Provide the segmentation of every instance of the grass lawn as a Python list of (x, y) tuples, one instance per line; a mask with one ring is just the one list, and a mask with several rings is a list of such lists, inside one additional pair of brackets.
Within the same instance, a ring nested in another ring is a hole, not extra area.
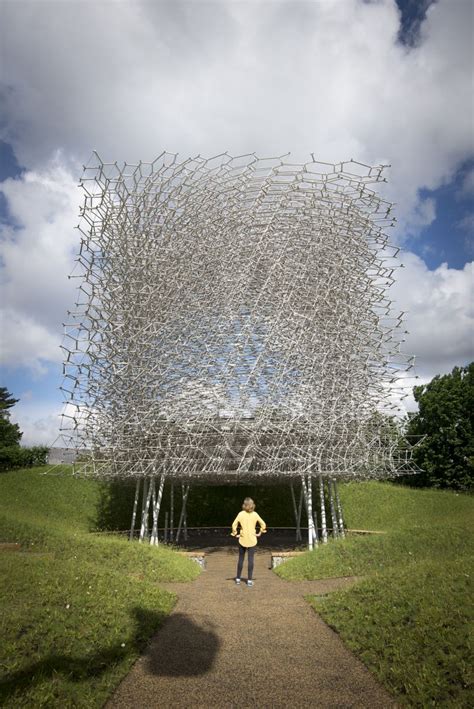
[(473, 555), (472, 520), (474, 516), (474, 501), (472, 497), (449, 492), (411, 489), (386, 483), (370, 482), (340, 486), (347, 527), (387, 531), (384, 535), (337, 540), (282, 565), (275, 571), (284, 579), (313, 579), (346, 575), (363, 575), (365, 579), (352, 588), (323, 597), (308, 597), (312, 605), (375, 674), (400, 703), (413, 707), (441, 706), (452, 707), (474, 707), (473, 685), (469, 682), (473, 661), (469, 639), (473, 637), (472, 587)]
[(58, 476), (41, 475), (45, 468), (0, 473), (0, 541), (21, 542), (21, 552), (0, 551), (0, 573), (3, 579), (0, 606), (0, 704), (7, 706), (43, 707), (100, 707), (120, 680), (127, 672), (151, 636), (174, 606), (176, 597), (158, 586), (160, 581), (189, 581), (199, 575), (199, 566), (164, 547), (154, 548), (113, 537), (93, 536), (88, 531), (94, 518), (100, 489), (96, 482), (71, 478), (68, 467)]

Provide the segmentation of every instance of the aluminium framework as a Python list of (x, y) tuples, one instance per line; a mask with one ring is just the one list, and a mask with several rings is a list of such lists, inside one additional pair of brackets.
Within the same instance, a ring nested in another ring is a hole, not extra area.
[(209, 160), (201, 157), (179, 160), (176, 154), (164, 153), (151, 163), (127, 164), (103, 163), (96, 153), (81, 180), (84, 196), (80, 227), (81, 241), (77, 259), (78, 297), (67, 323), (63, 342), (65, 407), (62, 428), (68, 444), (80, 453), (75, 472), (114, 479), (162, 476), (188, 483), (283, 482), (317, 476), (333, 479), (382, 478), (416, 471), (411, 458), (412, 446), (400, 436), (393, 423), (414, 362), (400, 349), (404, 338), (402, 315), (393, 312), (388, 290), (399, 259), (383, 230), (394, 223), (390, 206), (372, 187), (383, 180), (383, 166), (370, 167), (354, 161), (332, 164), (315, 161), (293, 165), (287, 156), (260, 160), (254, 153), (234, 158), (225, 153)]

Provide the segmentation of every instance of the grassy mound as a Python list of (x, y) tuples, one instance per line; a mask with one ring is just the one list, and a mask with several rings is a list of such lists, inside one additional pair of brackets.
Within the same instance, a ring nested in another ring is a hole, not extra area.
[(472, 498), (454, 493), (428, 490), (417, 490), (381, 483), (363, 483), (340, 486), (348, 527), (384, 530), (384, 535), (337, 540), (288, 562), (276, 570), (285, 579), (311, 579), (348, 575), (365, 575), (365, 580), (350, 589), (322, 598), (310, 597), (312, 605), (397, 698), (400, 702), (413, 707), (438, 706), (468, 707), (474, 703), (469, 678), (469, 632), (472, 628), (472, 574), (473, 544), (471, 530), (474, 502)]
[(41, 475), (45, 468), (0, 474), (0, 541), (21, 542), (21, 552), (0, 552), (0, 573), (7, 581), (2, 590), (0, 631), (2, 639), (0, 651), (0, 702), (6, 706), (91, 707), (101, 706), (113, 688), (127, 672), (150, 637), (176, 603), (176, 597), (158, 586), (160, 581), (185, 581), (196, 577), (200, 571), (196, 564), (163, 547), (154, 548), (111, 537), (106, 538), (89, 534), (100, 492), (97, 482), (73, 479), (66, 469), (58, 476)]

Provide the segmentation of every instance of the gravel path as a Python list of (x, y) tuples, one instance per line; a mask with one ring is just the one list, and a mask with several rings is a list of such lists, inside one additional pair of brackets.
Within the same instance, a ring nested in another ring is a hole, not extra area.
[(207, 569), (194, 582), (181, 584), (162, 584), (165, 588), (178, 592), (178, 604), (152, 641), (147, 651), (137, 662), (106, 705), (107, 709), (138, 709), (156, 707), (160, 709), (203, 708), (240, 708), (247, 707), (280, 709), (294, 707), (336, 708), (357, 707), (366, 709), (396, 707), (396, 703), (361, 663), (344, 646), (338, 636), (321, 619), (304, 599), (305, 594), (321, 595), (353, 583), (354, 579), (331, 579), (319, 581), (285, 582), (269, 570), (270, 554), (260, 548), (255, 556), (254, 587), (248, 588), (243, 581), (240, 587), (234, 584), (237, 553), (235, 548), (207, 550)]

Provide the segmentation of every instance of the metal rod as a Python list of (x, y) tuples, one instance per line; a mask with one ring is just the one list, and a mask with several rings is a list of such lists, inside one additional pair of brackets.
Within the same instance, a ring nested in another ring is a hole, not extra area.
[(323, 477), (319, 475), (319, 489), (320, 501), (321, 523), (321, 534), (323, 543), (328, 543), (328, 535), (326, 519), (325, 498), (323, 479)]
[(134, 503), (133, 508), (131, 525), (129, 539), (131, 541), (133, 540), (136, 518), (138, 503), (140, 488), (140, 483), (141, 479), (137, 478), (135, 490)]
[(171, 483), (170, 498), (170, 541), (173, 542), (174, 528), (173, 530), (174, 524), (174, 485), (172, 481)]
[(333, 491), (332, 481), (329, 478), (327, 482), (328, 493), (330, 505), (331, 521), (332, 521), (333, 537), (336, 538), (339, 536), (338, 529), (338, 525), (336, 513), (335, 501)]
[(186, 510), (186, 506), (187, 498), (189, 490), (189, 485), (185, 486), (182, 482), (182, 503), (181, 512), (178, 524), (176, 535), (176, 543), (178, 543), (183, 522), (184, 522)]
[(159, 545), (158, 532), (158, 525), (159, 515), (161, 504), (165, 479), (165, 475), (163, 473), (160, 478), (159, 488), (158, 491), (153, 509), (153, 527), (151, 536), (150, 540), (150, 544), (158, 546)]
[(342, 505), (340, 501), (337, 485), (335, 479), (333, 482), (335, 494), (338, 519), (339, 532), (341, 537), (345, 538), (345, 531)]

